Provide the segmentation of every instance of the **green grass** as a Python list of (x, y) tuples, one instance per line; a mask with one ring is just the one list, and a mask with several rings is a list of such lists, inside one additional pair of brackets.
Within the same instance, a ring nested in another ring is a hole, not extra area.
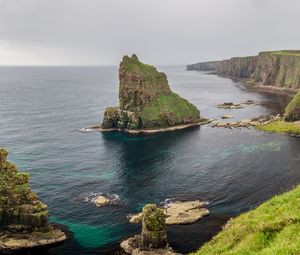
[(297, 120), (300, 116), (300, 90), (293, 98), (287, 106), (285, 110), (285, 112), (287, 116), (288, 119)]
[(228, 222), (224, 229), (209, 242), (203, 246), (193, 255), (253, 255), (300, 255), (300, 185), (291, 191), (274, 197), (253, 210), (243, 214)]
[(178, 95), (174, 93), (169, 94), (171, 95), (163, 95), (158, 97), (152, 102), (147, 106), (144, 109), (141, 113), (141, 116), (143, 123), (150, 123), (150, 122), (154, 123), (158, 126), (169, 126), (179, 124), (183, 122), (183, 120), (190, 119), (195, 121), (200, 118), (200, 113), (198, 109), (193, 105), (186, 100), (182, 98)]
[(261, 53), (267, 53), (275, 55), (287, 55), (300, 56), (300, 50), (280, 50), (276, 51), (266, 51)]
[(154, 66), (142, 63), (143, 62), (140, 62), (135, 54), (134, 53), (131, 57), (127, 56), (124, 56), (123, 61), (124, 65), (121, 65), (125, 68), (126, 72), (139, 73), (149, 76), (150, 74), (157, 75), (157, 70)]
[(256, 128), (263, 131), (273, 132), (280, 133), (289, 133), (300, 134), (300, 125), (298, 125), (292, 122), (286, 122), (282, 120), (277, 120), (279, 121), (274, 121), (268, 124), (262, 125), (257, 126)]

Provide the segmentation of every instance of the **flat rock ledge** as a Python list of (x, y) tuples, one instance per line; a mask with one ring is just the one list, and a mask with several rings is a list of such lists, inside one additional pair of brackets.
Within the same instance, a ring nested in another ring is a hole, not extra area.
[(267, 124), (273, 121), (280, 120), (281, 118), (282, 117), (278, 114), (279, 115), (266, 117), (267, 116), (262, 116), (255, 118), (249, 119), (245, 119), (240, 121), (234, 122), (228, 122), (220, 121), (216, 120), (211, 122), (211, 127), (233, 128), (246, 128), (258, 126)]
[(13, 234), (5, 231), (1, 232), (0, 233), (0, 253), (1, 255), (1, 251), (17, 251), (17, 250), (33, 248), (38, 247), (42, 247), (57, 244), (62, 242), (66, 240), (67, 238), (64, 232), (58, 229), (54, 229), (49, 232), (43, 233), (42, 232), (24, 233)]
[(133, 255), (182, 255), (182, 254), (174, 252), (172, 248), (168, 246), (164, 248), (154, 249), (155, 248), (150, 248), (146, 250), (141, 249), (140, 246), (141, 240), (141, 236), (139, 235), (135, 235), (135, 236), (125, 240), (121, 242), (120, 247), (127, 253)]
[(168, 132), (186, 129), (196, 127), (210, 123), (214, 120), (210, 119), (202, 118), (197, 123), (193, 123), (178, 125), (164, 128), (150, 129), (124, 129), (112, 128), (106, 129), (108, 128), (102, 128), (102, 126), (101, 125), (97, 125), (87, 128), (82, 129), (83, 131), (89, 129), (93, 129), (102, 132), (112, 132), (117, 131), (129, 134), (136, 135), (146, 135), (160, 133), (164, 132)]
[[(163, 213), (165, 214), (166, 218), (166, 224), (169, 225), (173, 225), (192, 224), (196, 222), (202, 218), (208, 215), (209, 215), (209, 210), (202, 207), (206, 204), (205, 203), (198, 200), (194, 200), (196, 201), (187, 201), (185, 202), (177, 201), (169, 204), (163, 208)], [(131, 216), (129, 222), (132, 223), (140, 223), (142, 219), (142, 213), (138, 213)]]

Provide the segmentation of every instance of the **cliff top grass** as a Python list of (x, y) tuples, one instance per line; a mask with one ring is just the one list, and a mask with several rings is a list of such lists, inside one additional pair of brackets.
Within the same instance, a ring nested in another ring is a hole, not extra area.
[(280, 50), (276, 51), (265, 51), (260, 53), (266, 53), (276, 55), (287, 55), (300, 56), (300, 50)]
[(300, 254), (300, 185), (291, 191), (274, 197), (261, 205), (255, 209), (243, 214), (228, 222), (222, 231), (209, 242), (202, 246), (200, 250), (192, 254), (195, 255), (215, 255), (219, 254), (226, 255), (242, 255), (246, 254), (251, 255), (253, 254), (258, 255), (295, 255)]
[(166, 76), (162, 73), (158, 72), (156, 68), (155, 67), (151, 65), (145, 64), (139, 61), (138, 57), (134, 54), (133, 53), (131, 57), (130, 57), (126, 55), (123, 58), (121, 66), (127, 71), (125, 72), (132, 72), (130, 73), (140, 74), (148, 76), (154, 75), (157, 76), (157, 74), (162, 75), (163, 75), (165, 79)]
[(274, 121), (270, 123), (264, 125), (260, 125), (256, 127), (258, 129), (262, 131), (265, 131), (279, 133), (285, 133), (300, 134), (300, 124), (291, 122), (286, 122), (282, 120), (277, 120), (279, 121)]
[[(158, 97), (146, 107), (141, 113), (141, 117), (143, 121), (147, 121), (164, 120), (164, 116), (168, 121), (172, 121), (175, 123), (180, 123), (181, 120), (185, 118), (195, 119), (196, 120), (200, 118), (200, 113), (198, 109), (194, 105), (190, 103), (185, 99), (181, 98), (178, 94), (172, 93), (169, 95), (163, 95)], [(172, 124), (171, 122), (167, 124)]]

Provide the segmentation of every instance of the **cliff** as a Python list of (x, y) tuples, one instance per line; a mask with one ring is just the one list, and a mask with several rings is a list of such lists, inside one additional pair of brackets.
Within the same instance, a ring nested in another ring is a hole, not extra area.
[(252, 73), (255, 71), (258, 59), (258, 57), (256, 56), (250, 56), (248, 57), (235, 57), (228, 60), (219, 61), (217, 65), (216, 66), (216, 73), (242, 78), (247, 78), (251, 77)]
[(187, 70), (191, 70), (206, 71), (215, 71), (217, 67), (217, 64), (220, 62), (218, 61), (211, 61), (207, 62), (203, 62), (189, 65), (186, 66)]
[(196, 252), (192, 255), (207, 255), (220, 254), (224, 255), (235, 254), (266, 254), (264, 255), (281, 254), (292, 255), (300, 254), (300, 195), (300, 185), (293, 190), (289, 192), (272, 198), (255, 209), (241, 215), (236, 218), (229, 221), (225, 226), (222, 231), (209, 242), (204, 245)]
[(274, 51), (272, 52), (263, 52), (259, 53), (257, 65), (254, 73), (253, 74), (253, 78), (255, 82), (259, 82), (263, 85), (270, 85), (287, 88), (298, 89), (300, 88), (300, 51)]
[(300, 119), (300, 92), (298, 92), (293, 98), (291, 101), (287, 106), (285, 110), (285, 120), (288, 121), (299, 121)]
[(102, 129), (132, 130), (155, 129), (171, 127), (173, 126), (197, 123), (200, 121), (200, 112), (195, 106), (171, 91), (165, 74), (157, 71), (155, 67), (145, 64), (139, 61), (136, 55), (132, 55), (132, 57), (124, 56), (119, 69), (119, 107), (109, 107), (105, 110), (102, 125)]
[(11, 250), (32, 247), (60, 242), (66, 239), (65, 235), (62, 231), (55, 229), (49, 224), (48, 217), (48, 209), (46, 205), (40, 201), (35, 193), (31, 191), (29, 184), (29, 174), (25, 173), (19, 173), (15, 165), (8, 161), (7, 160), (7, 151), (0, 148), (0, 249), (6, 249)]
[[(281, 88), (296, 89), (300, 89), (300, 51), (294, 50), (285, 50), (279, 51), (260, 52), (258, 56), (242, 57), (235, 57), (228, 60), (214, 61), (214, 69), (211, 70), (219, 74), (240, 78), (249, 78), (254, 83), (261, 86), (275, 86)], [(209, 65), (210, 61), (187, 66), (187, 70), (196, 70), (203, 71), (202, 67)]]

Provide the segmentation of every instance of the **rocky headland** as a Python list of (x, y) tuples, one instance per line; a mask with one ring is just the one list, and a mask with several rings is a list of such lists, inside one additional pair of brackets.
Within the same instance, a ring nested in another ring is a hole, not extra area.
[(199, 125), (207, 120), (201, 118), (199, 110), (192, 104), (172, 91), (168, 83), (167, 77), (164, 73), (160, 72), (154, 67), (140, 62), (136, 55), (124, 56), (119, 68), (119, 107), (109, 107), (105, 109), (102, 126), (98, 128), (102, 131), (112, 131), (117, 130), (135, 134), (140, 133), (152, 133), (164, 131), (169, 131), (186, 128)]
[(205, 62), (189, 65), (187, 66), (187, 70), (192, 70), (207, 71), (206, 65), (208, 64), (212, 67), (211, 69), (214, 73), (240, 79), (247, 79), (247, 83), (259, 88), (260, 88), (275, 92), (282, 92), (283, 90), (287, 92), (294, 93), (300, 88), (300, 50), (283, 50), (281, 51), (270, 51), (260, 52), (258, 56), (236, 57), (227, 60), (213, 61), (214, 65), (209, 64), (212, 62)]
[(4, 149), (0, 148), (0, 253), (19, 250), (21, 249), (38, 247), (56, 244), (61, 242), (66, 239), (65, 233), (50, 225), (48, 218), (48, 209), (46, 205), (40, 201), (35, 193), (30, 189), (29, 182), (29, 174), (25, 173), (19, 173), (16, 166), (7, 160), (8, 152)]

